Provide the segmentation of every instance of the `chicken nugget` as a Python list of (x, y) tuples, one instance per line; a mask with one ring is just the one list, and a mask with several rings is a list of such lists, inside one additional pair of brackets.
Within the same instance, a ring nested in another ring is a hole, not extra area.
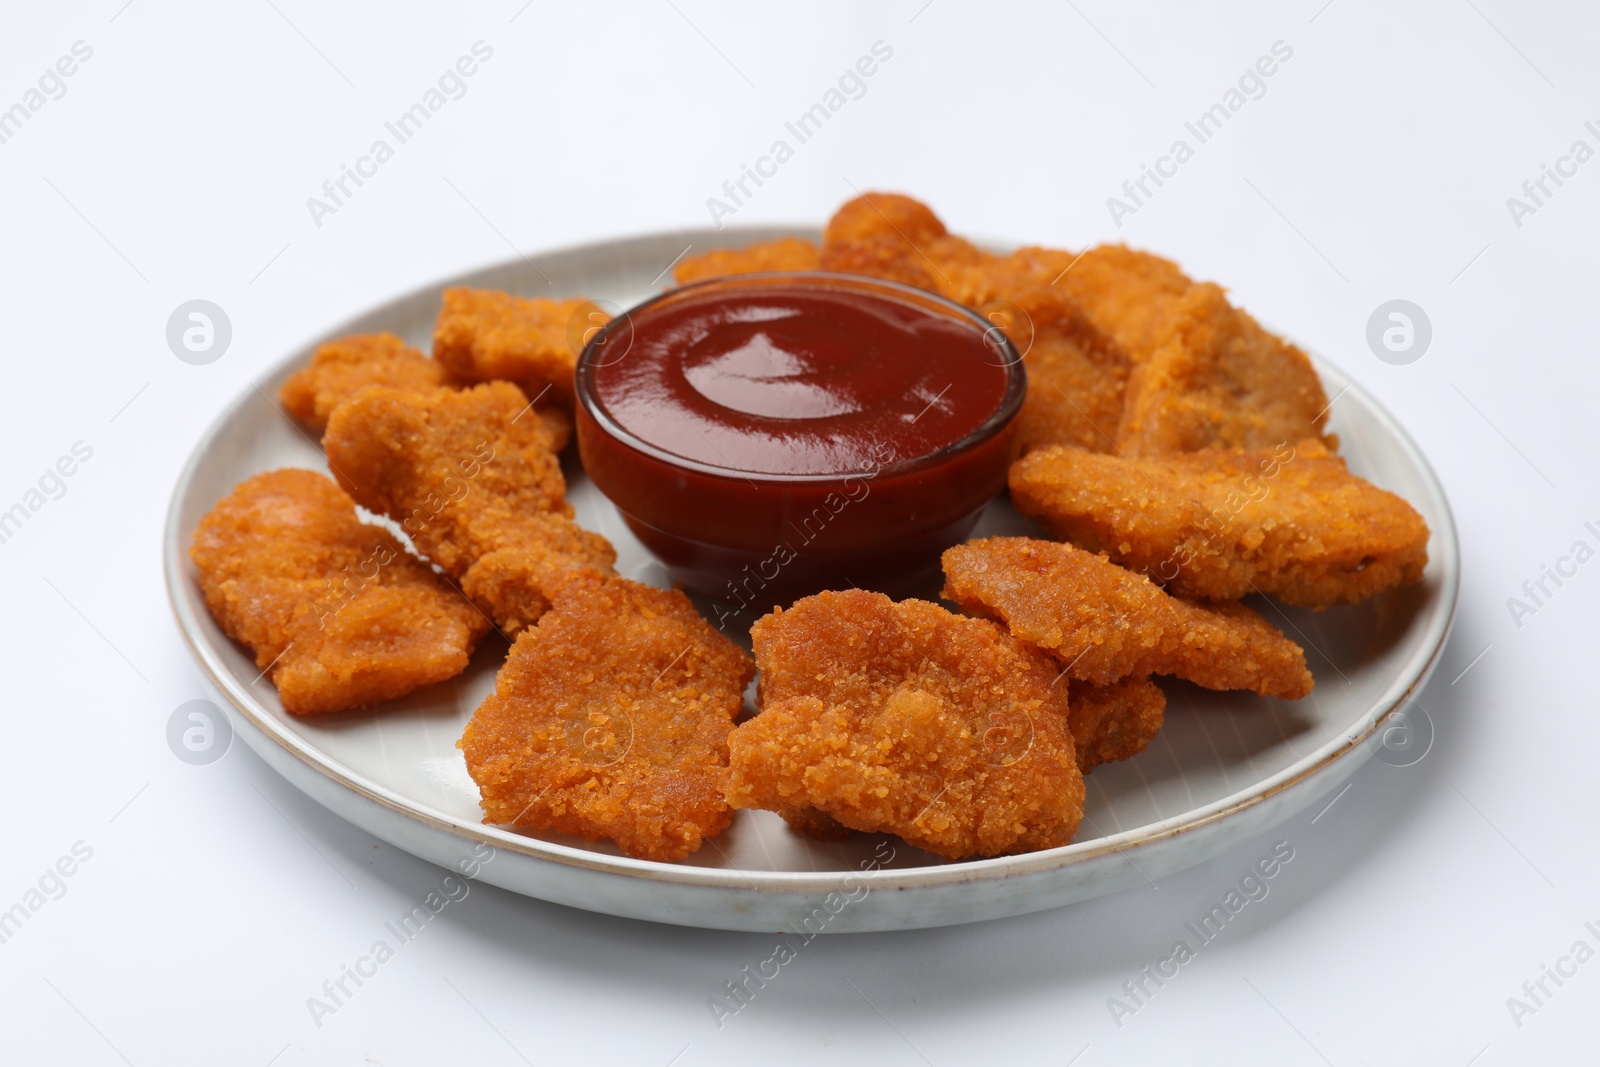
[(820, 259), (821, 270), (837, 273), (867, 275), (938, 293), (942, 289), (935, 275), (937, 265), (895, 235), (886, 235), (865, 240), (824, 247)]
[(561, 453), (573, 438), (574, 427), (573, 418), (565, 409), (555, 406), (548, 407), (535, 407), (531, 414), (537, 416), (546, 447), (554, 453)]
[(929, 290), (961, 303), (969, 303), (973, 282), (970, 275), (995, 258), (960, 237), (951, 234), (927, 206), (911, 198), (894, 194), (868, 193), (844, 204), (827, 225), (820, 261), (821, 270), (870, 275)]
[(1176, 303), (1165, 339), (1132, 370), (1117, 438), (1117, 450), (1129, 456), (1195, 451), (1206, 448), (1264, 448), (1321, 436), (1329, 401), (1306, 353), (1261, 328), (1251, 316), (1229, 304), (1220, 286), (1204, 283), (1195, 285)]
[(1309, 694), (1313, 684), (1302, 649), (1246, 606), (1228, 601), (1203, 605), (1170, 596), (1148, 578), (1069, 544), (1016, 537), (978, 539), (947, 549), (942, 558), (946, 582), (942, 595), (967, 610), (999, 619), (1015, 637), (1046, 651), (1066, 665), (1069, 678), (1106, 685), (1131, 676), (1173, 675), (1214, 690), (1244, 690), (1294, 700)]
[(857, 243), (884, 236), (891, 236), (911, 245), (946, 236), (948, 231), (943, 223), (928, 206), (906, 195), (870, 191), (843, 204), (825, 226), (824, 248)]
[(896, 833), (912, 844), (949, 859), (1046, 849), (1068, 843), (1082, 815), (1083, 785), (1067, 723), (1067, 687), (1049, 658), (1017, 641), (988, 620), (961, 617), (925, 601), (894, 602), (882, 594), (852, 590), (817, 594), (759, 619), (751, 631), (761, 676), (758, 715), (737, 727), (729, 741), (731, 776), (727, 799), (734, 806), (803, 814), (814, 808), (848, 829)]
[[(1164, 723), (1165, 694), (1151, 678), (1129, 678), (1104, 686), (1082, 681), (1069, 681), (1069, 728), (1073, 737), (1076, 757), (1081, 773), (1087, 775), (1093, 767), (1103, 763), (1125, 760), (1143, 751)], [(793, 830), (817, 841), (830, 842), (846, 839), (852, 831), (814, 807), (779, 813)]]
[(550, 401), (570, 411), (575, 404), (574, 377), (577, 355), (581, 347), (569, 326), (582, 310), (589, 324), (575, 336), (587, 337), (587, 329), (603, 325), (607, 317), (594, 303), (582, 298), (565, 299), (521, 298), (499, 291), (452, 288), (444, 291), (441, 312), (436, 322), (433, 346), (433, 358), (463, 382), (510, 381), (520, 384), (536, 402)]
[[(439, 388), (459, 388), (463, 386), (437, 362), (389, 333), (355, 335), (328, 342), (317, 347), (311, 363), (290, 376), (278, 393), (287, 413), (316, 433), (322, 433), (333, 410), (367, 385), (383, 386), (407, 392), (429, 392)], [(573, 428), (571, 416), (558, 407), (535, 407), (549, 449), (559, 453), (571, 439)]]
[(653, 860), (679, 860), (727, 827), (732, 815), (724, 797), (728, 763), (728, 736), (755, 668), (749, 656), (706, 623), (683, 594), (587, 571), (571, 573), (555, 591), (551, 609), (517, 639), (496, 679), (496, 691), (478, 708), (459, 743), (469, 772), (480, 788), (486, 822), (612, 840), (628, 855)]
[(1269, 450), (1225, 451), (1220, 449), (1131, 459), (1062, 448), (1037, 449), (1012, 465), (1009, 477), (1012, 501), (1021, 512), (1043, 522), (1055, 536), (1092, 550), (1106, 552), (1114, 562), (1148, 575), (1175, 594), (1212, 600), (1235, 599), (1255, 591), (1295, 604), (1317, 607), (1362, 601), (1388, 589), (1419, 581), (1427, 560), (1428, 525), (1406, 501), (1355, 476), (1316, 439)]
[(276, 685), (286, 712), (303, 715), (360, 708), (394, 698), (462, 673), (489, 620), (383, 529), (359, 521), (354, 502), (326, 476), (308, 470), (286, 469), (258, 475), (240, 484), (199, 522), (190, 549), (208, 609), (227, 634), (255, 651), (256, 662)]
[(1164, 338), (1177, 305), (1193, 283), (1172, 261), (1122, 245), (1102, 245), (1084, 251), (1054, 285), (1067, 291), (1080, 305), (1093, 323), (1125, 350), (1135, 365), (1148, 356)]
[(323, 441), (330, 465), (341, 485), (362, 505), (397, 522), (424, 556), (461, 582), (463, 591), (484, 609), (508, 636), (533, 623), (548, 606), (552, 583), (564, 572), (583, 565), (609, 570), (616, 556), (606, 539), (573, 524), (560, 467), (521, 391), (508, 382), (494, 382), (463, 390), (417, 394), (370, 386), (334, 411)]
[(424, 392), (448, 385), (451, 380), (444, 367), (390, 333), (345, 336), (318, 346), (309, 365), (289, 376), (278, 395), (289, 415), (320, 434), (333, 410), (365, 385), (382, 385), (407, 391)]
[(742, 249), (717, 249), (682, 260), (674, 269), (674, 279), (679, 285), (715, 277), (739, 274), (772, 271), (813, 271), (819, 269), (819, 249), (815, 244), (795, 237), (786, 237), (771, 241), (755, 243)]
[(1128, 759), (1144, 750), (1164, 723), (1165, 693), (1150, 678), (1126, 678), (1106, 686), (1077, 680), (1070, 682), (1070, 704), (1069, 723), (1080, 768), (1085, 775), (1097, 764)]
[(1128, 361), (1123, 351), (1095, 328), (1065, 294), (1041, 287), (1018, 294), (1017, 300), (990, 304), (985, 317), (1003, 328), (1023, 357), (1028, 376), (1028, 391), (1018, 419), (1017, 448), (1020, 453), (1041, 445), (1062, 444), (1100, 451), (1110, 450), (1122, 412), (1124, 390), (1128, 375)]

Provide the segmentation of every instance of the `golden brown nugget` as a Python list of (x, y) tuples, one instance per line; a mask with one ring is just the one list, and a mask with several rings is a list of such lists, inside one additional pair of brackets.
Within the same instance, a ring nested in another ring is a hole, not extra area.
[[(574, 378), (577, 354), (590, 330), (604, 324), (607, 316), (591, 302), (582, 298), (559, 300), (517, 297), (503, 292), (453, 287), (444, 291), (441, 312), (436, 322), (432, 356), (452, 374), (465, 382), (510, 381), (520, 384), (536, 402), (553, 402), (570, 411), (575, 403)], [(570, 329), (575, 315), (585, 308), (588, 325), (577, 331)]]
[(343, 337), (318, 346), (309, 365), (290, 376), (280, 390), (280, 399), (289, 415), (320, 434), (333, 410), (366, 385), (380, 385), (412, 392), (426, 392), (452, 383), (444, 367), (390, 333), (380, 333)]
[(1070, 705), (1069, 722), (1080, 768), (1085, 775), (1097, 764), (1128, 759), (1144, 750), (1164, 723), (1165, 693), (1150, 678), (1129, 678), (1104, 686), (1082, 681), (1070, 681)]
[(843, 204), (826, 224), (823, 244), (826, 248), (858, 243), (885, 236), (894, 237), (912, 246), (946, 236), (948, 231), (943, 223), (928, 206), (910, 197), (899, 194), (876, 192), (867, 192)]
[(942, 559), (946, 582), (942, 595), (965, 609), (999, 619), (1015, 637), (1046, 651), (1065, 664), (1069, 678), (1106, 685), (1131, 676), (1173, 675), (1214, 690), (1245, 690), (1292, 700), (1308, 695), (1314, 685), (1302, 649), (1246, 606), (1229, 601), (1203, 605), (1170, 596), (1148, 578), (1069, 544), (1018, 537), (997, 537), (970, 541), (947, 550)]
[(715, 277), (739, 274), (772, 271), (813, 271), (819, 269), (819, 248), (811, 242), (791, 236), (772, 241), (756, 243), (741, 249), (718, 249), (684, 259), (674, 269), (674, 279), (679, 285)]
[[(378, 385), (409, 392), (427, 392), (440, 388), (462, 387), (440, 364), (389, 333), (343, 337), (318, 347), (310, 364), (291, 376), (280, 390), (280, 398), (288, 414), (319, 435), (324, 430), (333, 410), (367, 385)], [(573, 431), (572, 417), (559, 407), (535, 407), (535, 411), (551, 451), (561, 452), (569, 442)]]
[(290, 714), (305, 715), (366, 707), (461, 674), (489, 621), (382, 528), (360, 523), (353, 501), (327, 477), (308, 470), (286, 469), (258, 475), (240, 484), (199, 522), (190, 549), (209, 611), (230, 637), (250, 647)]
[(573, 439), (574, 425), (572, 416), (563, 408), (552, 406), (550, 407), (535, 407), (530, 414), (538, 417), (539, 425), (547, 448), (559, 455)]
[(1036, 850), (1068, 843), (1082, 815), (1083, 785), (1067, 723), (1067, 687), (1049, 658), (1017, 641), (988, 620), (964, 618), (922, 600), (892, 601), (882, 594), (852, 590), (817, 594), (760, 619), (751, 630), (760, 672), (759, 715), (737, 727), (730, 740), (730, 805), (795, 813), (814, 808), (848, 829), (891, 833), (948, 859)]
[(1021, 512), (1043, 522), (1055, 536), (1092, 550), (1106, 552), (1114, 562), (1148, 575), (1175, 594), (1211, 600), (1235, 599), (1256, 591), (1295, 604), (1317, 607), (1362, 601), (1394, 587), (1419, 581), (1427, 561), (1428, 524), (1406, 501), (1355, 476), (1317, 440), (1271, 450), (1229, 451), (1218, 450), (1130, 459), (1061, 448), (1038, 449), (1012, 465), (1009, 477), (1012, 501)]
[(584, 565), (609, 570), (616, 556), (606, 539), (573, 524), (560, 467), (521, 391), (509, 382), (495, 382), (464, 390), (417, 394), (370, 386), (334, 412), (323, 440), (329, 463), (340, 483), (361, 505), (397, 521), (423, 555), (461, 583), (462, 591), (480, 605), (509, 637), (533, 622), (548, 608), (550, 591), (562, 573)]
[(1179, 301), (1185, 296), (1193, 283), (1172, 261), (1120, 245), (1101, 245), (1085, 251), (1053, 285), (1065, 290), (1081, 306), (1092, 322), (1125, 350), (1135, 365), (1148, 356), (1164, 339)]
[(1166, 338), (1132, 370), (1116, 448), (1128, 456), (1195, 451), (1205, 448), (1264, 448), (1321, 436), (1330, 402), (1306, 353), (1261, 328), (1250, 315), (1230, 305), (1220, 286), (1196, 283), (1176, 304)]
[[(1070, 681), (1068, 722), (1080, 771), (1087, 775), (1094, 766), (1132, 758), (1145, 750), (1166, 721), (1166, 694), (1148, 678), (1124, 678), (1109, 685), (1094, 685), (1093, 681)], [(791, 829), (817, 841), (841, 841), (850, 836), (850, 828), (813, 807), (779, 812)]]
[(1019, 454), (1040, 445), (1061, 444), (1101, 451), (1109, 450), (1121, 416), (1129, 365), (1125, 354), (1086, 319), (1066, 295), (1046, 289), (1035, 289), (1019, 294), (1017, 300), (993, 306), (986, 317), (1004, 329), (1022, 355), (1028, 376), (1028, 391), (1018, 419), (1017, 446)]
[(911, 243), (892, 233), (848, 243), (825, 246), (820, 257), (821, 269), (832, 272), (870, 275), (927, 290), (964, 304), (969, 284), (968, 275), (980, 265), (985, 255), (963, 239), (951, 236), (933, 238)]
[(470, 774), (479, 785), (486, 822), (612, 840), (629, 856), (655, 860), (679, 860), (727, 827), (732, 815), (723, 795), (728, 771), (728, 736), (755, 668), (749, 656), (704, 621), (681, 592), (662, 590), (592, 572), (576, 572), (556, 590), (551, 610), (518, 638), (497, 677), (496, 690), (475, 713), (460, 742)]
[(944, 225), (926, 205), (899, 194), (867, 193), (844, 204), (827, 224), (820, 260), (821, 270), (870, 275), (925, 289), (965, 303), (970, 285), (969, 274), (995, 258), (958, 236), (949, 234)]

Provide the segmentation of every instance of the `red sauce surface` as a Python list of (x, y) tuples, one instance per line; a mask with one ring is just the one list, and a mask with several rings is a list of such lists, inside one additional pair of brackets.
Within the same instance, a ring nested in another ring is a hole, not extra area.
[(599, 406), (624, 432), (664, 452), (706, 467), (768, 476), (842, 474), (871, 471), (933, 453), (974, 433), (1000, 409), (1010, 377), (1005, 362), (978, 326), (889, 296), (840, 288), (775, 286), (708, 292), (647, 311), (611, 336), (612, 353), (593, 367), (592, 387)]

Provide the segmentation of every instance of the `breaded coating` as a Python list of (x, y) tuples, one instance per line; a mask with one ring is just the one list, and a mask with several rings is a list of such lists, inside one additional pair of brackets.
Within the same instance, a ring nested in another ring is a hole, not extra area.
[(966, 304), (968, 274), (994, 258), (960, 237), (949, 234), (944, 225), (927, 206), (911, 198), (895, 194), (867, 193), (844, 204), (827, 224), (820, 260), (821, 270), (870, 275), (929, 290)]
[(819, 249), (815, 244), (798, 238), (786, 237), (772, 241), (756, 243), (741, 249), (717, 249), (682, 260), (674, 269), (674, 279), (679, 285), (715, 277), (739, 274), (773, 271), (813, 271), (819, 269)]
[(1202, 605), (1171, 596), (1146, 577), (1069, 544), (1018, 537), (996, 537), (970, 541), (946, 550), (942, 559), (946, 582), (942, 595), (968, 610), (998, 619), (1018, 638), (1048, 652), (1064, 664), (1070, 678), (1105, 685), (1127, 678), (1156, 674), (1177, 676), (1214, 690), (1244, 690), (1293, 700), (1307, 695), (1314, 685), (1302, 649), (1246, 606), (1231, 601)]
[(1028, 377), (1028, 392), (1018, 418), (1017, 445), (1019, 453), (1041, 445), (1061, 444), (1101, 451), (1110, 450), (1122, 412), (1124, 390), (1128, 374), (1128, 362), (1122, 350), (1092, 326), (1066, 294), (1041, 287), (1018, 294), (1017, 300), (991, 305), (985, 315), (1003, 328), (1023, 355)]
[(988, 620), (965, 618), (922, 600), (893, 601), (882, 594), (850, 590), (817, 594), (760, 619), (751, 630), (760, 677), (759, 714), (738, 727), (730, 739), (730, 804), (797, 814), (809, 823), (814, 808), (848, 829), (891, 833), (948, 859), (1029, 851), (1067, 844), (1082, 816), (1083, 784), (1067, 723), (1067, 690), (1050, 658), (1023, 645)]
[[(1127, 677), (1104, 686), (1081, 680), (1070, 680), (1068, 722), (1080, 771), (1085, 775), (1097, 764), (1128, 759), (1144, 750), (1164, 723), (1165, 692), (1148, 677)], [(813, 839), (826, 842), (842, 840), (850, 835), (850, 829), (815, 807), (779, 812), (793, 830)]]
[(383, 529), (359, 521), (354, 502), (326, 476), (308, 470), (286, 469), (258, 475), (240, 484), (199, 522), (189, 549), (209, 611), (227, 634), (255, 651), (256, 662), (276, 685), (285, 710), (297, 716), (367, 707), (461, 674), (489, 620)]
[(936, 276), (937, 265), (914, 247), (891, 234), (851, 243), (826, 246), (821, 252), (820, 269), (837, 273), (866, 275), (892, 281), (933, 292), (942, 291)]
[(365, 385), (380, 385), (412, 392), (424, 392), (446, 386), (451, 381), (443, 366), (389, 333), (346, 336), (318, 346), (309, 364), (289, 377), (278, 393), (287, 413), (313, 431), (320, 434), (333, 410)]
[(815, 840), (827, 842), (842, 840), (848, 838), (852, 831), (828, 815), (815, 808), (807, 808), (778, 812), (792, 830)]
[(1204, 283), (1195, 285), (1176, 303), (1165, 339), (1135, 367), (1130, 379), (1117, 442), (1118, 451), (1130, 456), (1195, 451), (1205, 448), (1265, 448), (1321, 436), (1329, 401), (1307, 354), (1261, 328), (1250, 315), (1230, 305), (1220, 286)]
[(495, 382), (464, 390), (416, 394), (369, 386), (334, 412), (323, 441), (330, 465), (341, 485), (363, 506), (396, 521), (426, 558), (460, 581), (462, 590), (485, 610), (508, 636), (533, 623), (549, 606), (549, 594), (560, 574), (583, 565), (610, 570), (616, 555), (606, 539), (573, 524), (560, 467), (520, 389), (506, 382)]
[(1166, 335), (1177, 304), (1193, 283), (1172, 261), (1120, 245), (1101, 245), (1083, 252), (1055, 285), (1074, 297), (1093, 323), (1121, 346), (1136, 365), (1153, 352)]
[(497, 677), (495, 693), (478, 708), (459, 743), (471, 776), (479, 785), (486, 822), (612, 840), (629, 856), (661, 861), (681, 859), (727, 827), (732, 816), (723, 794), (728, 772), (728, 736), (755, 668), (749, 656), (706, 623), (683, 594), (583, 570), (569, 575), (556, 591), (550, 611), (517, 639)]
[(1166, 697), (1161, 688), (1148, 678), (1129, 678), (1106, 686), (1080, 681), (1070, 681), (1070, 703), (1069, 726), (1074, 738), (1079, 767), (1085, 775), (1097, 764), (1128, 759), (1142, 751), (1163, 725)]
[(1173, 593), (1203, 599), (1235, 599), (1255, 591), (1295, 604), (1317, 607), (1362, 601), (1388, 589), (1420, 580), (1427, 560), (1428, 526), (1406, 501), (1349, 473), (1343, 460), (1330, 454), (1320, 442), (1311, 440), (1270, 450), (1200, 452), (1128, 459), (1063, 448), (1038, 449), (1012, 465), (1009, 477), (1012, 501), (1021, 512), (1043, 522), (1057, 537), (1108, 555), (1118, 564), (1149, 575)]
[[(520, 384), (535, 401), (556, 403), (570, 411), (575, 403), (574, 377), (577, 355), (591, 330), (604, 324), (608, 316), (593, 303), (582, 298), (560, 300), (518, 297), (499, 291), (452, 288), (444, 291), (441, 311), (434, 328), (433, 357), (451, 373), (466, 383), (505, 380)], [(583, 319), (574, 330), (574, 317), (582, 311)]]
[(834, 272), (870, 275), (934, 292), (964, 304), (969, 273), (977, 269), (985, 254), (961, 238), (948, 236), (909, 242), (891, 233), (850, 243), (824, 246), (821, 256), (821, 269)]
[[(465, 384), (455, 380), (442, 365), (388, 333), (344, 337), (318, 346), (310, 364), (291, 375), (280, 390), (280, 399), (287, 413), (316, 433), (322, 433), (333, 410), (367, 385), (383, 386), (407, 392), (423, 393), (442, 388), (460, 388)], [(573, 431), (572, 417), (560, 407), (535, 407), (549, 449), (560, 453), (569, 442)]]
[(550, 407), (535, 407), (531, 413), (537, 416), (546, 447), (551, 451), (560, 454), (573, 439), (574, 425), (572, 416), (563, 408), (552, 406)]
[(975, 271), (971, 280), (970, 302), (977, 303), (998, 299), (1014, 299), (1018, 293), (1042, 287), (1070, 296), (1070, 290), (1058, 283), (1075, 265), (1080, 257), (1070, 251), (1034, 246), (1025, 246), (1007, 255), (991, 257)]
[(885, 236), (892, 236), (912, 245), (947, 236), (947, 229), (929, 207), (913, 198), (899, 194), (876, 192), (867, 192), (843, 204), (825, 226), (823, 248), (857, 243)]

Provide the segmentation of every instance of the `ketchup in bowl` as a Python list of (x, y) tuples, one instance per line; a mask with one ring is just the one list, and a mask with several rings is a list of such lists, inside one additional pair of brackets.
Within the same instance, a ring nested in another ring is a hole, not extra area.
[(936, 568), (939, 552), (966, 537), (983, 507), (1002, 490), (1026, 378), (1020, 359), (1001, 331), (965, 308), (923, 291), (874, 278), (820, 273), (732, 275), (674, 289), (616, 317), (590, 340), (577, 361), (577, 433), (582, 461), (595, 485), (617, 506), (634, 534), (662, 561), (674, 579), (713, 598), (719, 620), (739, 615), (745, 627), (768, 607), (825, 588), (865, 587), (900, 592)]

